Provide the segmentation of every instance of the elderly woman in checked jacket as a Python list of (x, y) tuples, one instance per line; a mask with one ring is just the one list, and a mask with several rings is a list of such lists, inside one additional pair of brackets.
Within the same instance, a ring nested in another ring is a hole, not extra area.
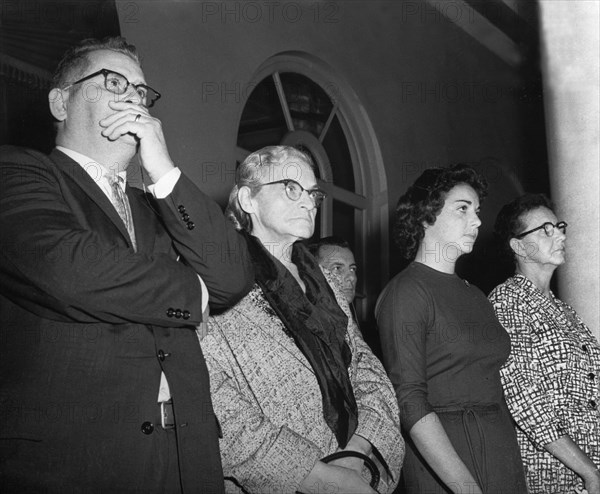
[(369, 476), (360, 458), (343, 458), (326, 464), (319, 460), (338, 450), (354, 450), (369, 456), (378, 464), (382, 477), (380, 492), (392, 492), (397, 484), (404, 454), (404, 443), (400, 433), (399, 413), (393, 389), (382, 366), (362, 339), (342, 293), (328, 274), (323, 274), (316, 261), (300, 241), (312, 236), (317, 208), (325, 195), (318, 188), (310, 157), (292, 147), (277, 146), (262, 149), (248, 156), (238, 170), (235, 186), (230, 196), (228, 214), (240, 230), (245, 233), (257, 273), (257, 281), (253, 290), (234, 307), (209, 319), (208, 334), (200, 340), (209, 368), (214, 408), (222, 426), (221, 453), (227, 491), (232, 492), (297, 492), (330, 491), (335, 484), (339, 492), (375, 493), (368, 483)]
[(532, 494), (565, 494), (580, 493), (585, 488), (589, 494), (600, 494), (600, 387), (600, 344), (572, 307), (558, 298), (549, 287), (555, 270), (566, 261), (567, 222), (558, 220), (548, 199), (541, 194), (526, 194), (504, 206), (497, 217), (495, 228), (505, 254), (514, 261), (515, 274), (493, 290), (489, 296), (499, 321), (510, 335), (512, 352), (501, 371), (506, 400), (517, 425), (517, 436), (526, 470), (529, 490)]

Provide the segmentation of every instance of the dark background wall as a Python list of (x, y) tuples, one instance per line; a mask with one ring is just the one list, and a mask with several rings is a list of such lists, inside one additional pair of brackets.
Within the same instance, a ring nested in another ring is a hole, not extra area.
[[(81, 38), (122, 33), (141, 50), (147, 82), (164, 94), (154, 112), (163, 122), (173, 160), (203, 189), (223, 204), (232, 184), (239, 121), (257, 69), (270, 57), (287, 51), (318, 58), (350, 86), (373, 127), (385, 171), (389, 209), (391, 213), (398, 198), (425, 168), (461, 161), (472, 164), (488, 178), (491, 191), (482, 211), (483, 225), (475, 252), (461, 265), (461, 274), (488, 291), (507, 274), (495, 257), (491, 235), (493, 220), (500, 206), (524, 190), (548, 192), (548, 176), (538, 60), (535, 7), (516, 12), (500, 1), (476, 2), (450, 2), (454, 9), (445, 15), (424, 1), (394, 1), (234, 2), (116, 1), (52, 2), (41, 0), (30, 2), (2, 2), (0, 42), (1, 67), (0, 80), (2, 110), (0, 142), (50, 149), (53, 136), (45, 96), (48, 89), (48, 74), (66, 47)], [(378, 291), (403, 265), (385, 232), (375, 231), (364, 260), (380, 256), (390, 261), (367, 284), (372, 303)], [(518, 56), (511, 60), (485, 41), (490, 33), (498, 31), (509, 39)]]
[[(155, 112), (164, 122), (174, 159), (207, 191), (223, 202), (234, 178), (228, 171), (234, 166), (237, 129), (250, 82), (257, 68), (272, 55), (290, 51), (310, 54), (325, 62), (353, 88), (373, 125), (386, 171), (390, 209), (405, 189), (425, 168), (460, 161), (476, 165), (490, 181), (490, 194), (483, 211), (484, 224), (477, 250), (463, 268), (465, 275), (487, 290), (500, 278), (490, 247), (492, 222), (500, 206), (524, 190), (548, 191), (548, 186), (535, 17), (526, 21), (516, 14), (504, 21), (493, 20), (505, 30), (520, 27), (510, 32), (519, 51), (520, 61), (511, 65), (426, 2), (378, 1), (346, 1), (338, 2), (281, 2), (275, 6), (266, 2), (153, 2), (141, 4), (133, 16), (120, 15), (122, 33), (136, 43), (144, 55), (146, 77), (167, 95)], [(479, 13), (471, 4), (459, 3), (453, 18), (473, 19)], [(395, 273), (403, 264), (390, 246), (390, 274)], [(225, 173), (207, 174), (207, 164), (220, 163)], [(383, 273), (383, 284), (389, 273)]]
[(47, 95), (50, 88), (50, 76), (65, 50), (84, 38), (119, 35), (120, 29), (116, 6), (113, 0), (56, 1), (44, 0), (1, 0), (0, 6), (0, 144), (24, 145), (46, 151), (53, 148), (54, 136)]

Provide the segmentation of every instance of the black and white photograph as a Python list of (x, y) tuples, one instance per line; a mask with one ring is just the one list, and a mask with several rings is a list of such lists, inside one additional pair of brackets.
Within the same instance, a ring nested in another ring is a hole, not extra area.
[(0, 493), (507, 494), (600, 494), (600, 0), (0, 0)]

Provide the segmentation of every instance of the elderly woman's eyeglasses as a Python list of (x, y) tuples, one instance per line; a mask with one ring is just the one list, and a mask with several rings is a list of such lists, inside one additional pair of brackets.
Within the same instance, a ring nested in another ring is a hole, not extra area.
[(556, 229), (560, 230), (564, 235), (568, 225), (566, 222), (562, 221), (555, 224), (550, 222), (546, 222), (543, 224), (537, 227), (517, 235), (513, 238), (520, 239), (529, 234), (539, 230), (543, 229), (547, 237), (552, 237), (554, 234)]
[(314, 206), (317, 208), (321, 205), (326, 196), (325, 192), (318, 188), (308, 189), (303, 188), (299, 183), (291, 179), (284, 179), (276, 181), (260, 184), (253, 186), (255, 188), (277, 184), (283, 184), (285, 188), (285, 192), (288, 198), (293, 201), (298, 201), (305, 190), (308, 194), (309, 198), (313, 201)]
[(64, 88), (65, 90), (75, 85), (83, 82), (101, 74), (104, 76), (104, 86), (106, 90), (118, 95), (125, 94), (131, 85), (136, 91), (142, 102), (142, 105), (148, 108), (152, 107), (161, 96), (161, 94), (145, 84), (134, 84), (129, 82), (126, 77), (119, 73), (105, 69), (100, 69), (100, 70), (86, 76), (70, 84)]

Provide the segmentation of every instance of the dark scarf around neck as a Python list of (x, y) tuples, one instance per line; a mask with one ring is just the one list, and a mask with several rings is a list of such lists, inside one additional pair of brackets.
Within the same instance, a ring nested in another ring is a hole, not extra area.
[(298, 268), (299, 273), (306, 286), (305, 294), (296, 280), (286, 267), (267, 251), (258, 238), (245, 234), (256, 273), (256, 281), (270, 305), (283, 323), (287, 331), (310, 364), (316, 376), (322, 396), (324, 419), (334, 433), (340, 447), (344, 448), (354, 433), (358, 423), (358, 410), (348, 372), (352, 356), (351, 351), (345, 340), (348, 318), (339, 306), (331, 289), (315, 259), (301, 242), (296, 242), (293, 247), (292, 261)]

